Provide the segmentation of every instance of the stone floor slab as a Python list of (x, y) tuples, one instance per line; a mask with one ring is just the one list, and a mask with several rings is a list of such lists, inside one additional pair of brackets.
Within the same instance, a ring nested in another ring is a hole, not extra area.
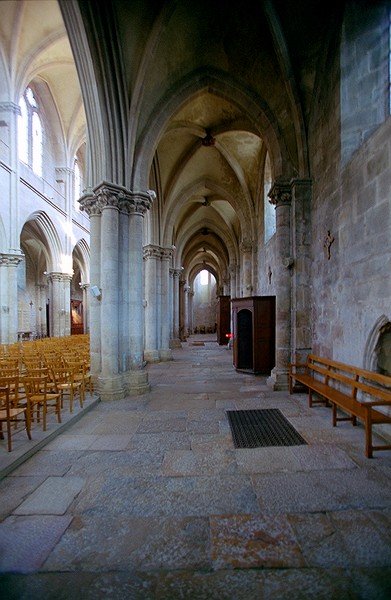
[(45, 569), (51, 571), (81, 571), (85, 572), (149, 570), (169, 569), (211, 569), (208, 518), (182, 518), (170, 517), (160, 518), (98, 517), (82, 516), (75, 518), (65, 534), (45, 564)]
[(0, 524), (0, 572), (15, 572), (26, 573), (33, 572), (41, 568), (47, 557), (72, 521), (71, 515), (59, 516), (43, 515), (45, 516), (10, 516)]
[(48, 477), (22, 504), (15, 509), (14, 514), (19, 515), (31, 515), (35, 514), (50, 515), (60, 515), (64, 514), (69, 506), (81, 490), (84, 484), (84, 479), (77, 477)]
[(211, 517), (211, 546), (212, 558), (215, 570), (227, 568), (274, 568), (301, 567), (305, 566), (305, 561), (290, 524), (285, 515), (235, 515)]

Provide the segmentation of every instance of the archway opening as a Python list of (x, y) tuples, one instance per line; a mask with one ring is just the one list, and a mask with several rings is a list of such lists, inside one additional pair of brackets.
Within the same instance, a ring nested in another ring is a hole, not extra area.
[(202, 269), (195, 279), (193, 286), (194, 295), (193, 300), (193, 328), (195, 334), (216, 333), (217, 329), (217, 309), (216, 286), (216, 278), (206, 269)]

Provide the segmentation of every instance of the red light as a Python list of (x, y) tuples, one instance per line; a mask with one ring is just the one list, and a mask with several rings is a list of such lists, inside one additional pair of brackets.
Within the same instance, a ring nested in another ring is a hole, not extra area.
[(229, 333), (228, 333), (224, 335), (226, 336), (224, 337), (231, 338), (233, 337), (233, 334)]

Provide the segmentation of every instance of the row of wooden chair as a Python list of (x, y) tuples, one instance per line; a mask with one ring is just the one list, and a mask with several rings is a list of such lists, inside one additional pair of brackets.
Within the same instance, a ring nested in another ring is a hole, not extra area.
[(11, 436), (17, 432), (25, 429), (30, 440), (31, 438), (31, 426), (34, 421), (40, 423), (42, 412), (42, 423), (44, 432), (47, 426), (47, 416), (51, 411), (57, 416), (57, 420), (61, 424), (61, 411), (64, 407), (64, 397), (69, 396), (69, 409), (72, 413), (75, 398), (79, 397), (80, 407), (83, 407), (87, 388), (92, 395), (92, 381), (89, 369), (89, 349), (86, 338), (82, 343), (67, 343), (68, 338), (48, 338), (49, 342), (44, 344), (29, 342), (0, 349), (0, 438), (4, 439), (3, 423), (6, 427), (8, 451), (12, 450)]

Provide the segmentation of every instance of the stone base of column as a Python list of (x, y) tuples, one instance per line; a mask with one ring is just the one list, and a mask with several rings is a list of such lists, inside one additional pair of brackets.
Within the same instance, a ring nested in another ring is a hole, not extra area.
[(140, 370), (130, 371), (124, 374), (125, 383), (127, 390), (126, 395), (132, 396), (141, 395), (150, 391), (151, 387), (148, 380), (148, 375), (147, 370)]
[(182, 348), (182, 344), (180, 339), (178, 338), (174, 338), (170, 340), (170, 348), (173, 349), (178, 349)]
[(99, 375), (97, 379), (97, 387), (96, 392), (98, 396), (100, 396), (101, 401), (108, 401), (117, 400), (121, 399), (125, 397), (125, 390), (123, 384), (122, 375), (118, 374), (119, 375), (115, 375), (107, 376)]
[(275, 391), (284, 391), (289, 390), (289, 373), (288, 369), (278, 368), (276, 367), (272, 369), (270, 377), (266, 381), (267, 385)]
[(155, 363), (160, 361), (159, 353), (158, 350), (145, 350), (144, 353), (144, 361), (146, 361), (148, 363)]
[(165, 362), (173, 360), (172, 350), (170, 349), (161, 349), (160, 352), (160, 358), (161, 362)]

